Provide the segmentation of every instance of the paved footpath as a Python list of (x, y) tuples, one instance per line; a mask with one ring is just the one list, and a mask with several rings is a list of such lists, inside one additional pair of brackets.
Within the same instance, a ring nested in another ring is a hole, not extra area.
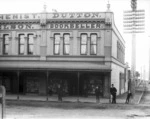
[[(129, 103), (134, 104), (139, 104), (140, 103), (144, 93), (145, 89), (145, 82), (140, 83), (135, 89), (135, 92), (134, 97), (131, 98), (131, 102)], [(121, 103), (125, 103), (126, 97), (127, 97), (127, 93), (124, 93), (124, 94), (117, 97), (117, 102)]]
[[(6, 97), (6, 101), (11, 101), (13, 100), (17, 102), (18, 101), (35, 101), (50, 102), (58, 102), (58, 97), (57, 95), (51, 96), (48, 97), (48, 101), (46, 96), (27, 95), (19, 95), (19, 100), (17, 100), (17, 95), (7, 95)], [(96, 97), (94, 96), (90, 96), (86, 97), (63, 97), (63, 102), (74, 102), (89, 103), (96, 103)], [(136, 87), (135, 95), (134, 97), (134, 101), (132, 98), (131, 105), (132, 103), (135, 104), (139, 104), (140, 101), (143, 94), (143, 92), (145, 88), (142, 82), (138, 87)], [(127, 93), (124, 93), (124, 94), (117, 96), (117, 103), (120, 104), (124, 104), (127, 96)], [(107, 98), (100, 98), (100, 103), (105, 104), (109, 104), (109, 99)]]
[(150, 105), (150, 84), (148, 82), (146, 85), (146, 89), (140, 102), (140, 104), (146, 105)]

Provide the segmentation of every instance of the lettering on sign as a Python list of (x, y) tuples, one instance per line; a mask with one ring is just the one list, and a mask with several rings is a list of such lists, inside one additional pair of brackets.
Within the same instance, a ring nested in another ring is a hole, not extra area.
[(52, 29), (99, 29), (104, 28), (104, 24), (98, 23), (51, 23), (50, 25), (49, 23), (49, 28)]
[[(92, 22), (94, 23), (53, 23), (47, 24), (47, 27), (45, 28), (50, 29), (103, 29), (104, 27), (104, 23), (96, 23)], [(14, 30), (29, 29), (39, 29), (40, 27), (40, 25), (26, 24), (3, 24), (5, 25), (0, 25), (0, 30)]]
[[(86, 18), (93, 19), (103, 19), (105, 18), (105, 14), (104, 13), (96, 12), (91, 12), (83, 13), (79, 12), (77, 13), (45, 13), (46, 15), (48, 20), (49, 19), (88, 19)], [(41, 13), (37, 14), (0, 14), (0, 20), (21, 20), (36, 19), (41, 19), (42, 14), (44, 14), (44, 13), (40, 14)]]
[(9, 25), (5, 24), (7, 25), (0, 25), (0, 30), (13, 30), (17, 29), (15, 30), (20, 29), (33, 29), (32, 24), (10, 24), (12, 25), (8, 24)]
[(89, 13), (91, 12), (87, 13), (53, 13), (52, 18), (101, 18), (102, 17), (102, 13), (96, 13), (98, 12), (94, 13)]
[(7, 15), (3, 14), (5, 15), (1, 14), (0, 15), (0, 20), (19, 20), (32, 19), (39, 19), (40, 18), (40, 14), (5, 14)]

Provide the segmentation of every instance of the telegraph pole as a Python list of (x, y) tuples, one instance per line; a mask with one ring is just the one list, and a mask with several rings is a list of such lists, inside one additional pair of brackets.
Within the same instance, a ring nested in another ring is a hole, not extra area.
[[(150, 81), (150, 40), (149, 42), (149, 83)], [(150, 36), (148, 36), (149, 37), (150, 39)]]
[(125, 33), (129, 33), (132, 34), (132, 44), (131, 59), (131, 82), (130, 87), (132, 87), (128, 90), (132, 90), (131, 91), (134, 97), (135, 89), (135, 80), (136, 64), (136, 34), (139, 33), (144, 33), (144, 28), (145, 24), (144, 26), (145, 18), (145, 11), (143, 10), (137, 10), (137, 0), (131, 0), (131, 9), (133, 10), (124, 11), (124, 31)]

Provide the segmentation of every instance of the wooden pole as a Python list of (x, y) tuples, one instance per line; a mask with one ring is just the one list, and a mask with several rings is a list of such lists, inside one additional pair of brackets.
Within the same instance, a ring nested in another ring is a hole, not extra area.
[(48, 101), (48, 83), (49, 73), (47, 69), (46, 78), (46, 92), (47, 98), (46, 96), (46, 101)]
[(79, 102), (79, 81), (80, 75), (78, 71), (77, 75), (78, 79), (78, 83), (77, 86), (78, 84), (77, 89), (78, 92), (76, 93), (78, 93), (77, 102)]
[(19, 100), (19, 85), (20, 75), (20, 71), (18, 69), (17, 74), (17, 94), (18, 92), (17, 96), (17, 100)]
[(2, 95), (1, 99), (2, 103), (1, 101), (2, 105), (2, 112), (1, 115), (2, 113), (1, 118), (4, 119), (5, 117), (5, 97), (6, 91), (4, 86), (0, 86), (0, 93), (2, 94), (1, 97)]
[(111, 103), (111, 95), (110, 91), (111, 85), (111, 71), (108, 76), (109, 82), (109, 103)]

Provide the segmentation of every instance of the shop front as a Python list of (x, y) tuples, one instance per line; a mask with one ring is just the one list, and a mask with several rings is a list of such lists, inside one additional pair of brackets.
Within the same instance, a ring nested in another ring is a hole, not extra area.
[(109, 86), (110, 76), (109, 78), (110, 72), (103, 72), (83, 71), (59, 71), (39, 70), (22, 70), (16, 71), (12, 70), (14, 71), (1, 71), (0, 79), (0, 83), (6, 87), (7, 94), (12, 95), (10, 94), (16, 95), (19, 100), (22, 96), (26, 96), (30, 95), (35, 96), (43, 96), (48, 98), (46, 99), (54, 98), (52, 97), (57, 97), (58, 93), (58, 85), (60, 85), (62, 90), (62, 96), (65, 97), (85, 97), (87, 98), (93, 96), (95, 97), (95, 89), (97, 86), (100, 87), (101, 97), (108, 97), (109, 91)]

